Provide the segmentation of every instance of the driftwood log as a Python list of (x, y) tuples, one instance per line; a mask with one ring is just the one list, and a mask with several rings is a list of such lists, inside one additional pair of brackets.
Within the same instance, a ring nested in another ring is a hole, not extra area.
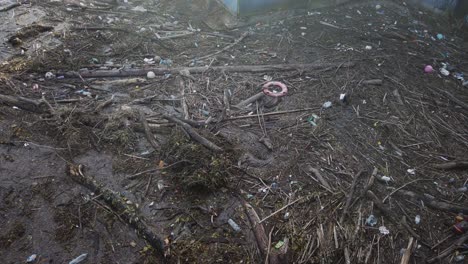
[(187, 71), (191, 74), (200, 74), (210, 70), (216, 71), (233, 72), (259, 73), (266, 72), (276, 72), (299, 71), (303, 72), (312, 70), (328, 68), (347, 68), (352, 67), (356, 64), (349, 62), (345, 62), (341, 63), (323, 63), (301, 64), (288, 64), (266, 65), (250, 65), (228, 66), (200, 67), (165, 68), (137, 68), (113, 70), (97, 70), (95, 71), (85, 70), (77, 72), (73, 72), (59, 73), (68, 78), (99, 78), (122, 77), (131, 77), (146, 76), (149, 71), (153, 72), (157, 75), (171, 74), (176, 75)]
[(460, 213), (464, 214), (468, 214), (468, 207), (465, 207), (436, 200), (434, 197), (427, 195), (420, 195), (415, 193), (411, 191), (401, 190), (400, 189), (397, 193), (417, 200), (422, 200), (427, 206), (432, 208), (435, 209), (447, 212), (455, 213), (456, 214)]
[(0, 94), (0, 104), (6, 105), (8, 106), (17, 107), (24, 110), (32, 112), (41, 113), (46, 112), (40, 107), (45, 103), (41, 100), (36, 100), (30, 99), (23, 97), (17, 97), (5, 95)]
[(130, 226), (136, 230), (138, 235), (139, 235), (149, 243), (156, 251), (163, 260), (164, 256), (164, 245), (163, 240), (156, 235), (145, 223), (143, 217), (138, 212), (134, 203), (128, 203), (129, 200), (121, 195), (105, 187), (93, 178), (84, 174), (82, 170), (84, 166), (80, 165), (69, 165), (68, 172), (69, 176), (76, 182), (92, 191), (95, 195), (101, 199), (125, 221)]

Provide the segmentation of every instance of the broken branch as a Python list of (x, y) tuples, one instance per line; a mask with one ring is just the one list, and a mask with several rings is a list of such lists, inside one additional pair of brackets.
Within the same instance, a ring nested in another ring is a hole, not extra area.
[(159, 254), (162, 259), (164, 255), (164, 246), (162, 239), (157, 236), (144, 222), (144, 220), (141, 215), (137, 213), (137, 209), (134, 203), (128, 203), (129, 199), (118, 196), (116, 192), (106, 188), (101, 184), (97, 182), (94, 178), (84, 175), (82, 170), (83, 166), (81, 165), (70, 165), (69, 167), (68, 174), (73, 180), (87, 188), (102, 200), (124, 220), (127, 224), (135, 229), (139, 235), (149, 243)]
[(163, 115), (164, 118), (170, 121), (179, 125), (188, 133), (191, 138), (207, 148), (213, 151), (218, 153), (223, 152), (223, 149), (218, 146), (212, 142), (208, 140), (195, 131), (190, 125), (173, 116), (167, 115)]

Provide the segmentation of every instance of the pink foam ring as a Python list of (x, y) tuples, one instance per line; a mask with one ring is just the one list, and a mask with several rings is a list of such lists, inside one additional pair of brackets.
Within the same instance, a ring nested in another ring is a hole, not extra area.
[(426, 65), (424, 69), (425, 73), (430, 73), (434, 72), (434, 68), (430, 65)]
[[(268, 82), (263, 85), (263, 93), (268, 96), (273, 97), (282, 97), (288, 94), (288, 90), (287, 86), (283, 83), (275, 81), (270, 81), (272, 82)], [(281, 88), (281, 91), (279, 92), (275, 92), (270, 89), (271, 88), (275, 86)]]

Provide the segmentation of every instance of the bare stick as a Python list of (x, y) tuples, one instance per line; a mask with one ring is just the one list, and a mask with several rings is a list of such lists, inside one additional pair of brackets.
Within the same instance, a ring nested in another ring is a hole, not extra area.
[(249, 35), (249, 32), (247, 31), (242, 34), (239, 39), (235, 40), (234, 42), (222, 49), (218, 51), (207, 55), (196, 59), (200, 60), (203, 60), (221, 53), (228, 50), (233, 47), (239, 43)]
[(332, 189), (328, 182), (329, 181), (326, 181), (324, 177), (323, 177), (318, 169), (312, 167), (313, 166), (309, 166), (311, 165), (307, 166), (308, 171), (312, 172), (321, 184), (327, 189), (331, 192)]
[[(231, 107), (230, 102), (230, 91), (227, 89), (224, 90), (223, 98), (224, 108), (226, 111), (227, 112), (229, 112)], [(227, 114), (229, 113), (225, 113)]]
[(242, 101), (233, 107), (235, 107), (239, 109), (241, 109), (258, 100), (259, 100), (265, 96), (266, 95), (262, 92), (260, 92)]
[(179, 88), (181, 95), (181, 101), (184, 114), (184, 119), (190, 119), (190, 117), (187, 102), (186, 104), (185, 91), (185, 86), (183, 78), (182, 78), (179, 76), (176, 77), (176, 82), (179, 87)]
[(449, 255), (455, 250), (462, 245), (467, 241), (468, 241), (468, 234), (466, 234), (462, 236), (451, 245), (443, 251), (439, 255), (428, 260), (426, 261), (429, 263), (431, 263), (441, 260)]
[(189, 134), (191, 138), (207, 148), (213, 151), (218, 153), (223, 152), (223, 149), (218, 146), (212, 142), (208, 140), (195, 131), (189, 124), (185, 123), (177, 118), (173, 116), (167, 115), (163, 115), (164, 118), (170, 121), (179, 125)]
[(431, 166), (437, 169), (449, 170), (456, 169), (467, 169), (468, 167), (468, 161), (452, 161), (454, 162), (449, 162), (442, 164), (434, 164)]
[(299, 198), (295, 200), (294, 201), (289, 203), (276, 211), (263, 219), (259, 222), (260, 224), (263, 223), (263, 222), (277, 214), (290, 206), (303, 199), (302, 197), (300, 198)]
[[(464, 102), (465, 101), (459, 99), (455, 96), (453, 95), (449, 92), (444, 90), (438, 89), (436, 90), (440, 93), (441, 93), (445, 94), (448, 98), (465, 109), (468, 110), (468, 104)], [(433, 91), (435, 90), (430, 88), (428, 88)]]
[(114, 95), (112, 95), (112, 97), (110, 99), (103, 102), (95, 107), (94, 112), (98, 112), (105, 108), (113, 103), (114, 99)]
[(375, 85), (379, 86), (383, 84), (383, 80), (381, 79), (373, 79), (369, 80), (365, 80), (360, 83), (360, 84), (367, 85)]
[[(420, 236), (416, 234), (414, 230), (410, 227), (408, 223), (407, 224), (406, 216), (403, 216), (401, 222), (401, 223), (407, 230), (412, 236), (418, 239), (420, 239)], [(426, 243), (421, 243), (424, 244)]]
[(277, 252), (271, 252), (271, 237), (273, 230), (273, 228), (270, 233), (268, 238), (264, 227), (261, 223), (260, 219), (258, 215), (252, 206), (243, 200), (241, 198), (241, 201), (248, 218), (257, 243), (258, 248), (262, 256), (264, 256), (266, 261), (270, 264), (274, 264), (289, 263), (281, 260), (282, 257), (287, 254), (288, 248), (288, 244), (289, 242), (287, 238), (283, 239), (285, 244), (281, 251)]
[(427, 180), (431, 181), (431, 179), (418, 179), (414, 180), (403, 185), (393, 191), (385, 197), (382, 201), (384, 204), (386, 200), (395, 193), (409, 185), (416, 182), (421, 181), (429, 181)]
[(409, 263), (411, 256), (414, 242), (414, 238), (412, 237), (410, 237), (408, 244), (408, 245), (405, 252), (404, 253), (402, 258), (400, 264), (409, 264)]
[(378, 170), (379, 169), (375, 168), (374, 169), (366, 185), (366, 186), (360, 196), (356, 199), (354, 201), (351, 205), (350, 207), (352, 207), (361, 199), (366, 195), (368, 190), (370, 190), (373, 184), (374, 184), (375, 178), (378, 172)]
[(320, 108), (303, 108), (305, 109), (288, 110), (284, 111), (280, 111), (268, 113), (253, 115), (247, 115), (229, 118), (222, 121), (230, 121), (243, 119), (256, 118), (264, 116), (268, 116), (281, 115), (294, 113), (301, 112), (313, 111), (318, 109)]
[(353, 197), (356, 184), (358, 179), (362, 173), (362, 170), (355, 175), (351, 186), (350, 189), (344, 209), (341, 217), (339, 221), (341, 224), (344, 220), (344, 218), (348, 212)]
[(372, 191), (368, 190), (367, 193), (366, 193), (369, 198), (371, 198), (374, 203), (375, 206), (385, 215), (394, 223), (396, 223), (396, 222), (390, 210), (391, 209), (388, 209)]
[(152, 133), (147, 121), (145, 117), (145, 115), (141, 110), (140, 113), (140, 121), (142, 124), (146, 137), (148, 141), (155, 150), (158, 151), (159, 147)]
[(256, 239), (259, 250), (262, 255), (265, 256), (267, 252), (268, 243), (268, 239), (263, 225), (261, 224), (260, 219), (258, 215), (251, 205), (246, 202), (242, 199), (242, 203), (245, 210), (250, 223), (252, 227), (253, 232)]

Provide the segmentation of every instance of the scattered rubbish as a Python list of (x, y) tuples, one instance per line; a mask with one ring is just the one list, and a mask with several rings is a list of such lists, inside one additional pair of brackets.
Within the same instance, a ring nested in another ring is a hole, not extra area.
[(345, 102), (347, 101), (347, 96), (344, 92), (343, 94), (340, 94), (340, 101), (344, 103)]
[(372, 46), (368, 45), (366, 45), (365, 48), (365, 50), (372, 50)]
[(307, 12), (308, 14), (308, 16), (317, 15), (321, 15), (321, 12)]
[(45, 78), (49, 80), (53, 79), (57, 76), (55, 74), (51, 72), (47, 72), (45, 75)]
[(369, 226), (373, 227), (377, 225), (377, 218), (373, 215), (371, 214), (366, 220), (366, 225)]
[(169, 67), (173, 64), (173, 61), (170, 59), (161, 59), (159, 62), (160, 65), (163, 65)]
[(40, 89), (38, 84), (36, 83), (35, 82), (32, 86), (32, 90), (35, 91), (39, 91)]
[(130, 246), (135, 247), (137, 246), (137, 243), (135, 241), (131, 241), (130, 244)]
[(383, 175), (385, 176), (380, 177), (382, 178), (380, 179), (386, 183), (390, 182), (391, 180), (391, 178), (387, 176)]
[(384, 226), (380, 226), (379, 228), (379, 232), (383, 235), (387, 235), (390, 234), (390, 233), (389, 229)]
[(415, 224), (419, 225), (421, 221), (421, 216), (420, 215), (416, 215), (415, 218)]
[(87, 258), (88, 254), (86, 253), (85, 253), (70, 261), (69, 264), (78, 264), (85, 260)]
[[(275, 81), (272, 81), (265, 84), (264, 83), (262, 90), (265, 95), (272, 97), (282, 97), (288, 94), (288, 90), (287, 86), (283, 83)], [(280, 89), (282, 90), (278, 90), (278, 88)]]
[(464, 82), (463, 83), (462, 85), (465, 87), (468, 87), (468, 80)]
[(424, 69), (425, 73), (433, 73), (434, 72), (434, 68), (430, 65), (426, 65)]
[(436, 35), (436, 36), (438, 40), (442, 40), (446, 37), (444, 35), (439, 33), (439, 34)]
[(271, 189), (274, 190), (278, 189), (278, 184), (275, 182), (274, 181), (271, 185)]
[(440, 73), (444, 76), (449, 76), (450, 74), (450, 73), (447, 69), (443, 68), (440, 68)]
[(277, 249), (279, 249), (283, 247), (285, 243), (283, 242), (285, 241), (278, 241), (275, 245), (274, 247)]
[(155, 63), (154, 58), (144, 58), (144, 62), (147, 64), (155, 64), (156, 62)]
[(375, 7), (376, 10), (379, 10), (383, 7), (379, 4), (377, 4)]
[(324, 103), (322, 107), (322, 108), (327, 109), (332, 107), (332, 102), (330, 101), (328, 101)]
[(80, 90), (75, 93), (80, 94), (86, 96), (91, 97), (92, 93), (91, 95), (91, 92), (84, 90)]
[(263, 78), (264, 80), (269, 82), (273, 80), (273, 77), (268, 75), (264, 75)]
[(462, 81), (466, 80), (464, 78), (464, 74), (462, 73), (457, 73), (459, 72), (455, 73), (454, 72), (454, 76), (457, 80)]
[(149, 79), (153, 79), (157, 77), (156, 76), (154, 72), (153, 71), (149, 71), (147, 74), (147, 78)]
[(323, 25), (324, 25), (338, 29), (342, 29), (339, 27), (324, 21), (320, 21), (319, 23)]
[(37, 254), (32, 254), (32, 255), (28, 257), (26, 261), (27, 263), (31, 263), (35, 261), (37, 258)]
[(158, 180), (157, 185), (158, 190), (161, 191), (166, 187), (166, 186), (163, 180)]
[(307, 120), (311, 125), (315, 127), (316, 125), (317, 127), (317, 121), (321, 118), (315, 114), (312, 114)]
[(468, 186), (464, 186), (462, 187), (457, 189), (457, 192), (467, 192), (468, 190)]
[(288, 220), (290, 216), (290, 213), (288, 212), (286, 212), (283, 217), (284, 220)]
[(228, 223), (232, 228), (235, 232), (240, 232), (241, 230), (241, 229), (238, 224), (233, 221), (235, 220), (229, 219), (228, 218)]
[(407, 170), (408, 174), (415, 175), (416, 174), (416, 170), (414, 169), (409, 169)]

